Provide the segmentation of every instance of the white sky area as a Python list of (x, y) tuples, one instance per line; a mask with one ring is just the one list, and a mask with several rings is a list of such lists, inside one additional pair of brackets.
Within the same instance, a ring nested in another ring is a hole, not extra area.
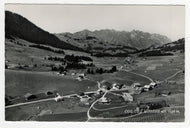
[(113, 29), (121, 31), (125, 31), (140, 30), (146, 32), (155, 33), (165, 35), (173, 41), (177, 40), (177, 39), (185, 37), (185, 6), (145, 6), (141, 5), (137, 6), (131, 5), (42, 5), (38, 5), (10, 4), (6, 4), (5, 9), (19, 14), (23, 16), (41, 28), (51, 33), (74, 32), (80, 31), (86, 29), (93, 31), (103, 29)]

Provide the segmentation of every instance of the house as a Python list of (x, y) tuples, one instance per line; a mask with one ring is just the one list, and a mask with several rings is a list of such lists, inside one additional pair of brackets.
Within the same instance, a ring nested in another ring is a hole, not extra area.
[(64, 99), (59, 93), (57, 93), (55, 98), (54, 99), (56, 102), (61, 101), (65, 100)]
[(80, 102), (85, 103), (83, 104), (89, 105), (89, 101), (91, 98), (87, 95), (82, 96), (80, 98)]
[(112, 84), (112, 89), (115, 90), (119, 90), (120, 89), (119, 84), (115, 83)]
[(132, 57), (126, 57), (124, 61), (125, 61), (125, 63), (129, 64), (134, 63), (134, 59), (133, 61)]
[(168, 91), (165, 90), (160, 93), (162, 96), (167, 96), (171, 94), (171, 93), (172, 92)]
[(67, 71), (60, 71), (59, 74), (62, 75), (62, 76), (67, 74)]
[(101, 90), (110, 90), (112, 88), (112, 84), (106, 81), (105, 81), (100, 84), (102, 84), (101, 88), (103, 89)]
[(153, 82), (152, 81), (149, 85), (153, 88), (157, 86), (157, 83)]
[(121, 66), (117, 69), (121, 70), (124, 69), (124, 66)]
[(77, 95), (80, 97), (86, 95), (84, 94), (86, 93), (82, 92)]
[(123, 93), (123, 95), (122, 96), (125, 101), (133, 101), (133, 97), (128, 93)]
[(145, 104), (140, 104), (139, 107), (139, 111), (143, 111), (142, 112), (145, 110), (149, 109), (149, 106)]
[(31, 100), (37, 98), (37, 96), (30, 93), (28, 93), (24, 95), (25, 100)]
[(137, 88), (134, 90), (134, 94), (139, 94), (143, 92), (145, 90), (142, 88)]
[(21, 65), (15, 64), (7, 64), (6, 67), (8, 69), (17, 68)]
[(107, 86), (105, 85), (104, 85), (100, 88), (103, 90), (107, 90)]
[(176, 84), (176, 81), (175, 81), (169, 80), (171, 81), (167, 81), (168, 84)]
[(152, 86), (150, 85), (146, 85), (143, 87), (144, 91), (148, 91), (152, 89)]
[(161, 81), (157, 80), (155, 80), (155, 82), (157, 85), (157, 86), (161, 84)]
[(142, 87), (144, 86), (137, 82), (135, 83), (134, 84), (133, 82), (132, 87), (136, 88), (137, 87)]
[(102, 90), (98, 90), (97, 93), (98, 94), (103, 94), (103, 91)]
[(167, 107), (168, 106), (165, 100), (164, 100), (158, 99), (160, 100), (150, 101), (149, 101), (145, 103), (148, 107), (148, 109), (153, 110), (154, 109), (158, 109), (163, 107)]
[(48, 96), (55, 94), (54, 93), (53, 91), (52, 91), (48, 91), (44, 93)]
[(72, 76), (76, 75), (76, 73), (71, 73)]
[(114, 91), (115, 90), (118, 90), (123, 88), (127, 88), (128, 87), (124, 84), (117, 84), (113, 86)]
[(83, 73), (77, 75), (80, 77), (84, 77), (83, 78), (87, 75)]
[(125, 84), (120, 84), (120, 88), (124, 88), (123, 89), (125, 88), (126, 89), (130, 87)]
[(103, 97), (98, 101), (101, 103), (110, 103), (111, 101), (111, 100), (105, 97)]
[(83, 80), (79, 77), (77, 77), (76, 80), (81, 81)]
[(87, 79), (86, 74), (82, 73), (81, 74), (77, 74), (78, 77), (76, 78), (79, 82), (80, 81)]
[(82, 61), (78, 63), (82, 64), (86, 64), (84, 65), (92, 64), (92, 61), (90, 61), (80, 60)]

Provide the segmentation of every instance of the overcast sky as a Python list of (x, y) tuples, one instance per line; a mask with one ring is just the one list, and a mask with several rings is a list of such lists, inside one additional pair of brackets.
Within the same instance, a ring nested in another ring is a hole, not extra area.
[(185, 36), (185, 6), (143, 6), (111, 5), (23, 5), (15, 4), (17, 5), (6, 4), (5, 9), (19, 14), (25, 17), (32, 22), (41, 28), (51, 33), (70, 32), (75, 32), (80, 31), (85, 29), (92, 30), (109, 29), (113, 29), (121, 31), (130, 31), (134, 29), (137, 30), (141, 30), (146, 32), (162, 34), (167, 36), (174, 41)]

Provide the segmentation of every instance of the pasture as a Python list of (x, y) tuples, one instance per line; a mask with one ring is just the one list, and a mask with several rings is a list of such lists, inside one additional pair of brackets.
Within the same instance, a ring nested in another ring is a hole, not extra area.
[(137, 63), (136, 64), (137, 66), (133, 68), (133, 71), (139, 73), (143, 74), (150, 77), (154, 80), (160, 80), (160, 81), (164, 80), (168, 77), (172, 75), (178, 71), (183, 70), (184, 68), (184, 55), (181, 55), (177, 56), (170, 56), (152, 57), (147, 57), (147, 60), (144, 61), (140, 59), (137, 59)]
[(100, 81), (105, 80), (112, 83), (116, 83), (125, 84), (129, 86), (135, 82), (138, 82), (142, 84), (148, 84), (151, 82), (148, 79), (141, 76), (136, 75), (132, 73), (123, 71), (117, 71), (119, 72), (111, 73), (100, 74), (90, 75), (88, 76), (89, 78), (95, 81)]
[[(31, 104), (20, 106), (9, 108), (5, 109), (5, 120), (10, 121), (30, 120), (45, 120), (49, 121), (50, 119), (49, 117), (53, 118), (52, 119), (52, 120), (63, 121), (64, 119), (68, 121), (68, 119), (73, 120), (71, 119), (76, 113), (76, 117), (80, 113), (84, 113), (81, 115), (84, 115), (88, 109), (88, 106), (82, 106), (78, 98), (65, 98), (64, 101), (60, 102), (56, 102), (53, 100), (35, 103), (36, 104)], [(71, 118), (66, 119), (67, 116)], [(59, 117), (66, 117), (64, 118), (57, 118)], [(86, 116), (87, 115), (83, 116), (85, 118)], [(73, 118), (75, 118), (74, 116)]]
[(51, 72), (36, 72), (22, 71), (6, 70), (5, 73), (5, 91), (6, 95), (13, 96), (21, 96), (26, 94), (27, 93), (39, 93), (48, 91), (53, 90), (58, 92), (62, 95), (72, 94), (87, 91), (97, 90), (96, 82), (88, 80), (85, 80), (80, 82), (74, 79), (64, 76), (60, 76), (56, 75)]

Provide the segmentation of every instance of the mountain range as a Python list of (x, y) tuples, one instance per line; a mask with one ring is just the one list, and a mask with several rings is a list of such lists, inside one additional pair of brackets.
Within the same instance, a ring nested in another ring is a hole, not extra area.
[(153, 34), (146, 32), (135, 30), (129, 32), (125, 31), (119, 31), (108, 29), (92, 31), (86, 30), (81, 31), (74, 33), (61, 33), (53, 34), (46, 31), (40, 28), (28, 20), (24, 17), (18, 14), (10, 12), (11, 11), (5, 11), (5, 34), (6, 38), (13, 38), (15, 37), (23, 39), (32, 43), (52, 46), (57, 48), (66, 49), (91, 53), (95, 53), (118, 54), (124, 54), (133, 53), (143, 49), (145, 49), (152, 46), (157, 46), (157, 47), (170, 42), (172, 41), (167, 37), (162, 35), (157, 34)]
[(104, 50), (107, 48), (111, 48), (126, 47), (138, 49), (144, 49), (149, 47), (153, 45), (156, 46), (160, 46), (167, 43), (171, 42), (171, 40), (167, 37), (162, 35), (156, 34), (150, 34), (150, 33), (137, 30), (134, 30), (130, 32), (124, 31), (118, 31), (109, 29), (105, 29), (103, 30), (99, 30), (93, 31), (85, 30), (74, 33), (60, 33), (55, 35), (61, 40), (69, 42), (69, 43), (82, 48), (87, 49), (93, 49), (95, 50), (103, 48)]

